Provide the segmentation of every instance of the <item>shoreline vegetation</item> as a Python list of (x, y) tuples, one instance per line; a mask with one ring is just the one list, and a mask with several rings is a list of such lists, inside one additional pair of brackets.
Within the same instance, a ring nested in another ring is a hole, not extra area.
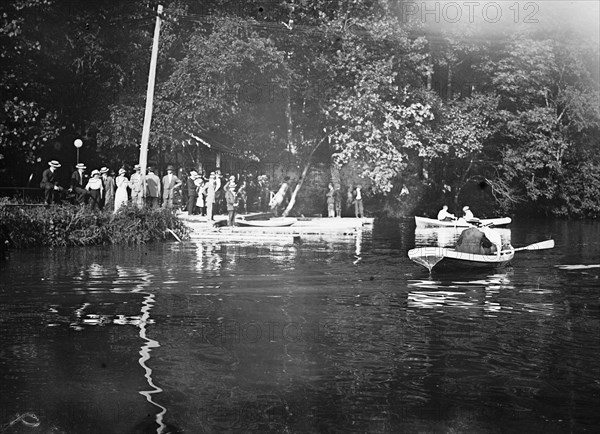
[(140, 208), (131, 205), (123, 206), (117, 213), (97, 211), (93, 212), (87, 207), (78, 205), (22, 206), (5, 202), (0, 204), (0, 238), (1, 248), (22, 249), (36, 247), (57, 247), (128, 244), (133, 245), (143, 244), (175, 238), (174, 234), (181, 239), (188, 238), (188, 231), (172, 210)]

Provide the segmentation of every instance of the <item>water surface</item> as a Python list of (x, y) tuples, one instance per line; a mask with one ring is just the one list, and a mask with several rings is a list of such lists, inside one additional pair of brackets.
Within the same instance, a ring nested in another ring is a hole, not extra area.
[(356, 239), (306, 240), (301, 244), (279, 246), (201, 242), (169, 243), (138, 247), (108, 247), (14, 251), (0, 265), (0, 429), (0, 433), (71, 433), (222, 432), (597, 432), (600, 425), (600, 268), (563, 269), (556, 266), (600, 264), (600, 225), (595, 222), (539, 222), (512, 225), (502, 236), (517, 247), (554, 237), (556, 249), (536, 252), (518, 252), (511, 267), (484, 272), (432, 274), (407, 259), (407, 249), (430, 243), (451, 243), (452, 234), (415, 234), (414, 222), (407, 221), (379, 223)]

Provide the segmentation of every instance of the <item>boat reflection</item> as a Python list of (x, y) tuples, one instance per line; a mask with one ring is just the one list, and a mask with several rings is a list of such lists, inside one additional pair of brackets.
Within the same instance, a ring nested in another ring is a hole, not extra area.
[(474, 309), (482, 309), (489, 314), (505, 309), (513, 309), (501, 305), (498, 295), (503, 291), (515, 289), (510, 280), (511, 272), (507, 272), (488, 275), (477, 274), (468, 276), (456, 276), (458, 279), (448, 280), (435, 280), (431, 278), (419, 280), (409, 280), (407, 286), (411, 289), (407, 297), (408, 306), (412, 308), (429, 309), (451, 308)]
[[(425, 228), (417, 227), (415, 229), (415, 247), (435, 246), (442, 247), (447, 247), (454, 246), (461, 233), (466, 228), (453, 227)], [(493, 228), (500, 234), (503, 245), (510, 244), (511, 242), (511, 230), (507, 228)]]

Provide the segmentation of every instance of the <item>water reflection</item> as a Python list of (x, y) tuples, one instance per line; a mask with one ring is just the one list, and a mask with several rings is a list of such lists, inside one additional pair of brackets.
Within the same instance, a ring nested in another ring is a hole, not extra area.
[[(414, 308), (437, 309), (442, 308), (481, 309), (487, 313), (496, 312), (503, 308), (498, 296), (500, 291), (513, 290), (510, 278), (511, 272), (506, 272), (480, 276), (476, 274), (467, 275), (465, 279), (436, 280), (432, 278), (420, 280), (409, 280), (408, 285), (411, 289), (407, 296), (408, 306)], [(505, 306), (504, 309), (512, 309), (512, 306)]]

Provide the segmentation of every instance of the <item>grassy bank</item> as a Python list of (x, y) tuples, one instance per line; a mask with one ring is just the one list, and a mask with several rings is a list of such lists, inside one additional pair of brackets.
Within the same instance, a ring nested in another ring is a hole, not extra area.
[(140, 244), (174, 238), (166, 229), (170, 229), (182, 239), (188, 235), (186, 229), (172, 211), (161, 209), (140, 209), (130, 206), (121, 208), (118, 213), (106, 212), (91, 212), (88, 208), (72, 205), (23, 207), (0, 203), (0, 241), (4, 247), (15, 248), (24, 248), (42, 246), (83, 246), (107, 244)]

